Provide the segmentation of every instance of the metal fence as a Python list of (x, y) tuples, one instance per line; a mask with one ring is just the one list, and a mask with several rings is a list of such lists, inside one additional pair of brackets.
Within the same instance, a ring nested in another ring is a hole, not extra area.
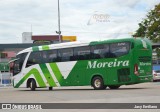
[(9, 72), (3, 72), (1, 73), (0, 71), (0, 86), (8, 86), (12, 84), (11, 77), (11, 73)]

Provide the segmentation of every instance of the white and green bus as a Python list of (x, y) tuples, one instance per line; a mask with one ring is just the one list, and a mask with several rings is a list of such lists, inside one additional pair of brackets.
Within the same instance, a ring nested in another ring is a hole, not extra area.
[(102, 41), (84, 42), (72, 42), (56, 44), (40, 46), (32, 47), (19, 52), (16, 57), (14, 61), (13, 74), (13, 85), (15, 88), (24, 87), (31, 88), (31, 90), (35, 90), (37, 88), (43, 88), (48, 87), (51, 91), (53, 87), (68, 86), (82, 86), (91, 85), (95, 90), (105, 89), (107, 86), (111, 89), (118, 89), (122, 85), (128, 85), (152, 81), (152, 48), (151, 44), (148, 39), (134, 38), (127, 38), (125, 39), (114, 39)]

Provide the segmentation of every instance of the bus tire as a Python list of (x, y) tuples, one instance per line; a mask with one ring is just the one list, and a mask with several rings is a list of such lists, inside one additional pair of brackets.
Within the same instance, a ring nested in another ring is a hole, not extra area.
[(30, 87), (31, 91), (35, 91), (36, 87), (36, 83), (34, 79), (32, 79), (32, 81), (30, 83)]
[(49, 90), (53, 90), (53, 87), (49, 87)]
[(92, 85), (95, 90), (102, 90), (106, 88), (106, 86), (104, 84), (103, 79), (99, 76), (97, 76), (93, 78), (92, 81)]
[(117, 89), (121, 86), (107, 86), (111, 89)]

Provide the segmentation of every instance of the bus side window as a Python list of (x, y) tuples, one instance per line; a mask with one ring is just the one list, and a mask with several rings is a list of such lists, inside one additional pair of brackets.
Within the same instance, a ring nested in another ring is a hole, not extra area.
[(70, 61), (71, 59), (72, 56), (73, 58), (73, 49), (71, 48), (65, 48), (67, 49), (62, 49), (58, 50), (58, 56), (61, 60), (60, 59), (61, 62)]
[(91, 46), (91, 55), (92, 53), (91, 58), (93, 59), (106, 58), (107, 58), (107, 54), (109, 53), (109, 45), (105, 44), (101, 45), (99, 45)]
[(42, 58), (41, 63), (49, 63), (48, 51), (47, 50), (45, 51), (41, 51), (41, 57), (42, 55), (41, 60)]
[(47, 50), (48, 57), (48, 61), (49, 63), (54, 62), (58, 61), (57, 60), (57, 50), (49, 50), (48, 52)]
[(130, 43), (128, 42), (123, 42), (119, 43), (116, 43), (110, 44), (110, 58), (113, 58), (122, 56), (128, 54), (130, 49)]
[(28, 67), (35, 64), (39, 64), (43, 63), (42, 52), (40, 51), (34, 51), (36, 52), (31, 52), (30, 56), (29, 57), (27, 62), (26, 67)]
[(75, 60), (86, 60), (90, 59), (90, 54), (91, 56), (90, 51), (90, 47), (88, 46), (83, 46), (85, 47), (80, 47), (74, 48), (74, 54)]

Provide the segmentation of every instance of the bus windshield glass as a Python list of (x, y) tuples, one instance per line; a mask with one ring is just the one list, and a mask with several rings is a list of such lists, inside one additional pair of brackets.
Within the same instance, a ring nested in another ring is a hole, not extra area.
[(20, 54), (16, 56), (17, 60), (14, 61), (14, 66), (13, 75), (15, 75), (21, 72), (22, 67), (26, 56), (27, 54), (28, 53), (23, 53), (21, 54)]

